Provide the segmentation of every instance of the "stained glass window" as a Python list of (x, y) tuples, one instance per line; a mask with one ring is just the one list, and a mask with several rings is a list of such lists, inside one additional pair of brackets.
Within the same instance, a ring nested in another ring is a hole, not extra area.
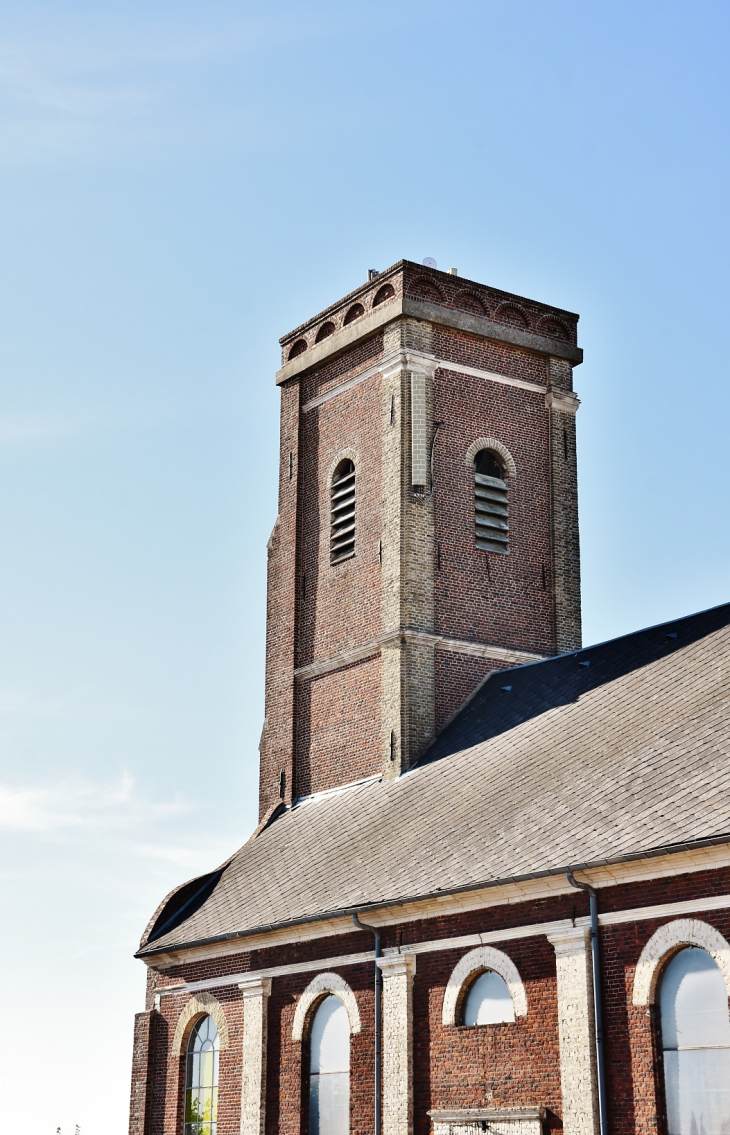
[(350, 1030), (348, 1017), (344, 1006), (337, 996), (329, 995), (319, 1004), (312, 1021), (310, 1037), (309, 1092), (309, 1135), (348, 1135), (349, 1127)]
[(219, 1037), (213, 1017), (205, 1016), (197, 1022), (191, 1034), (187, 1050), (185, 1116), (184, 1135), (217, 1135), (218, 1073)]
[(659, 997), (668, 1129), (670, 1135), (730, 1135), (730, 1022), (727, 991), (722, 975), (712, 957), (705, 951), (696, 947), (686, 947), (674, 956), (663, 972)]
[(470, 1026), (515, 1021), (513, 1002), (508, 988), (503, 978), (494, 971), (486, 971), (476, 978), (468, 991), (464, 1005), (463, 1024)]

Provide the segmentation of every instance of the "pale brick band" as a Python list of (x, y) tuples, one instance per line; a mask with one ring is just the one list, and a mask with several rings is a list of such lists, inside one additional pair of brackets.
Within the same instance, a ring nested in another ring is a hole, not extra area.
[(425, 487), (428, 483), (428, 448), (426, 402), (426, 372), (413, 370), (411, 375), (411, 482), (413, 486)]
[(415, 955), (404, 954), (378, 958), (376, 963), (381, 970), (383, 978), (382, 1090), (382, 1135), (411, 1135), (413, 1128), (413, 1046), (412, 985), (416, 967)]
[(637, 962), (633, 988), (633, 1005), (644, 1006), (654, 1002), (658, 980), (663, 965), (672, 955), (684, 946), (696, 946), (706, 951), (713, 958), (721, 973), (730, 997), (730, 945), (720, 932), (708, 923), (695, 919), (681, 919), (666, 924), (658, 929), (647, 942)]
[(556, 952), (558, 1016), (564, 1135), (598, 1135), (598, 1095), (597, 1088), (592, 974), (588, 927), (580, 926), (567, 928), (547, 935)]
[(365, 644), (295, 669), (294, 676), (298, 681), (307, 680), (366, 659), (387, 649), (399, 649), (401, 645), (408, 643), (428, 645), (436, 649), (476, 657), (499, 660), (511, 665), (520, 665), (543, 660), (544, 655), (478, 642), (456, 639), (409, 627), (401, 626), (385, 633)]
[(347, 1013), (351, 1034), (359, 1033), (361, 1028), (360, 1016), (355, 995), (350, 987), (340, 975), (330, 972), (325, 972), (317, 975), (304, 990), (297, 1004), (292, 1029), (292, 1036), (295, 1041), (302, 1041), (309, 1017), (316, 1004), (329, 994), (334, 995), (340, 999)]
[(447, 1026), (456, 1025), (460, 1008), (472, 978), (477, 974), (490, 970), (500, 975), (506, 983), (512, 1000), (515, 1017), (527, 1016), (527, 1001), (524, 986), (514, 962), (503, 952), (492, 947), (482, 946), (467, 953), (458, 963), (451, 974), (444, 993), (442, 1013), (442, 1023)]
[(187, 1038), (190, 1024), (198, 1017), (204, 1015), (210, 1015), (214, 1022), (218, 1031), (220, 1051), (228, 1048), (229, 1040), (228, 1028), (222, 1005), (212, 995), (201, 992), (188, 1001), (181, 1012), (177, 1023), (172, 1045), (172, 1055), (179, 1057), (183, 1052), (183, 1046)]

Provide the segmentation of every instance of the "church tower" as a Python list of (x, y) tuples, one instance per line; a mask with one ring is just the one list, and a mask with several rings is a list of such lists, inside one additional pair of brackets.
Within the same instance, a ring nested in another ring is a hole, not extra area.
[(265, 723), (261, 743), (260, 811), (262, 819), (280, 803), (373, 776), (393, 777), (409, 768), (489, 672), (581, 647), (579, 559), (573, 367), (582, 361), (575, 314), (402, 260), (282, 338), (279, 514), (269, 544)]

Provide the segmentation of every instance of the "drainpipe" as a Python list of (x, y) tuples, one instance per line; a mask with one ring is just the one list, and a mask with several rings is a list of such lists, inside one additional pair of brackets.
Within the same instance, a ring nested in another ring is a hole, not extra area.
[(375, 1053), (374, 1076), (375, 1085), (374, 1112), (375, 1121), (374, 1126), (374, 1135), (381, 1135), (381, 1058), (382, 1036), (382, 973), (376, 961), (382, 956), (380, 931), (374, 927), (362, 923), (356, 914), (352, 914), (352, 921), (360, 929), (371, 932), (374, 936), (375, 942), (374, 1016), (375, 1034)]
[(590, 900), (590, 929), (592, 961), (596, 1056), (599, 1099), (599, 1119), (601, 1135), (608, 1135), (607, 1108), (607, 1099), (605, 1073), (604, 1039), (601, 991), (602, 987), (599, 949), (597, 895), (595, 889), (586, 883), (577, 881), (570, 870), (566, 870), (566, 877), (571, 885), (588, 893)]

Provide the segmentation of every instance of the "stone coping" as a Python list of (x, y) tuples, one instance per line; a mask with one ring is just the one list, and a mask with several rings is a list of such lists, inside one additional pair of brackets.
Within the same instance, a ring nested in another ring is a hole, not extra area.
[(512, 1120), (541, 1120), (545, 1118), (546, 1110), (545, 1106), (527, 1106), (520, 1107), (497, 1109), (470, 1108), (456, 1109), (434, 1109), (426, 1112), (434, 1122), (439, 1123), (498, 1122)]

